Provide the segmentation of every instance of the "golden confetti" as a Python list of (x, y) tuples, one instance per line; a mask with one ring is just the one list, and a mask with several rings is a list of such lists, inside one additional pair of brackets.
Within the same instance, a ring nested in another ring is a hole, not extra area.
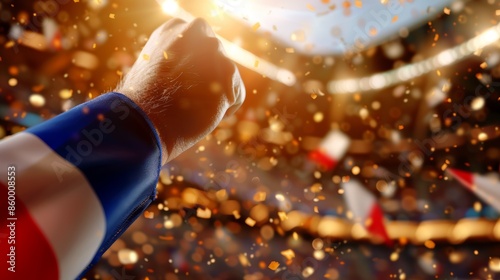
[(266, 200), (267, 193), (263, 191), (260, 191), (256, 193), (253, 198), (254, 200), (254, 201), (258, 202), (262, 202)]
[(500, 258), (496, 257), (494, 257), (489, 260), (489, 269), (493, 271), (494, 272), (500, 272)]
[(245, 221), (245, 222), (248, 226), (253, 227), (256, 223), (256, 221), (249, 217), (247, 217)]
[(147, 54), (143, 54), (142, 57), (145, 61), (149, 61), (150, 60), (150, 56)]
[(212, 213), (210, 209), (206, 208), (207, 209), (197, 208), (197, 217), (205, 219), (207, 219), (211, 218)]
[(443, 12), (448, 15), (450, 15), (451, 11), (450, 8), (446, 7), (444, 7)]
[(359, 166), (353, 166), (351, 170), (351, 171), (353, 175), (357, 175), (359, 174), (361, 170)]
[(110, 19), (115, 19), (115, 14), (114, 13), (110, 13), (109, 16)]
[(4, 47), (8, 49), (9, 48), (13, 47), (15, 44), (15, 42), (11, 40), (9, 41), (6, 43), (5, 43)]
[(292, 249), (288, 249), (280, 252), (282, 256), (283, 255), (287, 260), (293, 260), (291, 259), (295, 258), (295, 254), (293, 250)]
[(164, 58), (168, 60), (169, 56), (168, 58), (168, 53), (165, 51), (163, 51), (163, 54)]
[(232, 213), (235, 218), (235, 219), (239, 219), (241, 217), (238, 211), (236, 210), (235, 209)]
[(138, 260), (138, 254), (134, 250), (126, 249), (122, 249), (118, 251), (118, 258), (121, 264), (125, 265), (132, 264), (136, 263)]
[(322, 121), (324, 118), (323, 112), (316, 112), (313, 117), (314, 122), (318, 123)]
[(275, 195), (275, 197), (277, 200), (282, 202), (285, 201), (285, 198), (283, 194), (278, 193), (278, 194)]
[(247, 267), (251, 266), (251, 265), (246, 255), (242, 254), (239, 254), (238, 259), (239, 257), (239, 261), (242, 266)]
[(488, 134), (484, 133), (486, 132), (483, 132), (479, 133), (477, 138), (478, 138), (479, 141), (484, 141), (488, 140)]
[(15, 78), (10, 78), (8, 81), (9, 86), (13, 87), (17, 85), (18, 84), (18, 80)]
[(394, 262), (398, 260), (399, 258), (399, 253), (397, 252), (392, 252), (390, 256), (390, 260)]
[(275, 270), (279, 267), (280, 263), (279, 265), (279, 262), (275, 261), (271, 261), (271, 262), (268, 267), (270, 269), (274, 271)]
[(154, 212), (146, 211), (144, 213), (144, 217), (147, 219), (153, 219), (154, 217)]
[(259, 65), (259, 60), (255, 60), (254, 65), (254, 66), (256, 69)]
[(477, 111), (483, 108), (485, 103), (485, 99), (484, 98), (479, 96), (480, 97), (476, 97), (472, 100), (471, 105), (470, 104), (472, 110)]
[(256, 23), (252, 26), (253, 31), (257, 31), (260, 27), (262, 25), (258, 22)]
[(435, 244), (432, 240), (428, 240), (424, 242), (424, 246), (428, 248), (429, 249), (433, 249), (435, 248)]
[(72, 97), (73, 91), (74, 90), (68, 89), (63, 89), (59, 91), (59, 97), (62, 99), (68, 99)]
[(313, 12), (315, 12), (315, 8), (309, 3), (308, 2), (306, 6), (307, 8), (307, 9)]
[(32, 106), (37, 107), (42, 107), (44, 106), (46, 101), (45, 102), (45, 97), (39, 94), (32, 94), (29, 98), (29, 102), (30, 102)]
[(481, 212), (482, 208), (482, 206), (481, 202), (477, 201), (475, 203), (474, 201), (473, 208), (476, 212)]
[(287, 214), (284, 212), (280, 212), (282, 211), (278, 212), (278, 215), (281, 221), (283, 221), (287, 219), (288, 219)]

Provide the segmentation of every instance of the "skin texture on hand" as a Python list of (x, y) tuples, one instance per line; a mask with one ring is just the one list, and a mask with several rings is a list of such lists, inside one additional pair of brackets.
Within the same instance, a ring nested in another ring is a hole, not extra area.
[(203, 19), (197, 19), (189, 24), (179, 19), (172, 19), (155, 30), (152, 34), (132, 68), (115, 91), (125, 94), (144, 110), (157, 129), (161, 140), (163, 156), (162, 163), (166, 163), (193, 145), (213, 130), (224, 116), (237, 110), (245, 98), (245, 89), (237, 68), (225, 55), (221, 44), (208, 24)]

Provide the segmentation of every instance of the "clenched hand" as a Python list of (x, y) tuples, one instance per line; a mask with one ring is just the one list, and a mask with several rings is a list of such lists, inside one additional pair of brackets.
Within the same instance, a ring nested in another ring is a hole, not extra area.
[(193, 145), (213, 130), (224, 116), (237, 110), (245, 98), (245, 89), (237, 68), (225, 55), (221, 44), (208, 24), (203, 19), (197, 19), (189, 24), (179, 19), (172, 19), (155, 30), (149, 39), (135, 63), (120, 85), (114, 90), (126, 95), (143, 109), (156, 127), (160, 137), (163, 155), (162, 162), (166, 163)]

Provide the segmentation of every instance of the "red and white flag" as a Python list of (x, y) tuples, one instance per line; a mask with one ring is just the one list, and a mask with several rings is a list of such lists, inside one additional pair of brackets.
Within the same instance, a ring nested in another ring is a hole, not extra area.
[(476, 194), (477, 196), (500, 212), (500, 181), (498, 176), (490, 176), (467, 172), (462, 170), (452, 169), (448, 168), (447, 172), (456, 179), (463, 185)]
[(327, 135), (321, 142), (318, 148), (317, 148), (308, 155), (310, 159), (326, 169), (330, 170), (335, 168), (339, 161), (345, 154), (350, 144), (350, 140), (348, 136), (338, 130), (331, 130)]
[(60, 50), (62, 47), (62, 35), (58, 25), (56, 21), (50, 18), (45, 18), (42, 22), (42, 28), (44, 36), (48, 45), (50, 49), (55, 50)]
[(383, 239), (387, 245), (392, 245), (392, 241), (389, 236), (386, 230), (384, 220), (385, 218), (383, 212), (374, 195), (365, 189), (365, 187), (357, 180), (352, 179), (347, 182), (342, 184), (344, 191), (345, 200), (348, 207), (353, 213), (355, 221), (357, 220), (361, 222), (368, 232)]

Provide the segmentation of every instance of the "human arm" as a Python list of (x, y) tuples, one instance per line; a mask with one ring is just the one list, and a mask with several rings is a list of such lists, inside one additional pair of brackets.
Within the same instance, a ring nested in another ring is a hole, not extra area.
[[(244, 97), (244, 89), (236, 69), (222, 54), (219, 44), (216, 48), (200, 49), (198, 43), (215, 39), (204, 21), (197, 20), (190, 24), (175, 19), (163, 25), (154, 32), (143, 51), (149, 53), (146, 60), (142, 54), (117, 90), (123, 93), (109, 93), (78, 106), (52, 119), (0, 142), (0, 168), (6, 172), (12, 165), (14, 176), (0, 176), (1, 219), (5, 221), (10, 218), (8, 210), (10, 177), (14, 177), (14, 206), (15, 244), (8, 244), (1, 236), (9, 236), (11, 231), (7, 226), (0, 228), (0, 245), (5, 264), (9, 259), (8, 253), (13, 245), (15, 273), (5, 269), (0, 273), (1, 279), (69, 279), (77, 277), (90, 264), (96, 262), (105, 251), (153, 200), (160, 166), (194, 144), (213, 129), (228, 110), (238, 107)], [(213, 83), (221, 83), (217, 90), (212, 90)], [(165, 58), (164, 52), (171, 55), (171, 60)]]

